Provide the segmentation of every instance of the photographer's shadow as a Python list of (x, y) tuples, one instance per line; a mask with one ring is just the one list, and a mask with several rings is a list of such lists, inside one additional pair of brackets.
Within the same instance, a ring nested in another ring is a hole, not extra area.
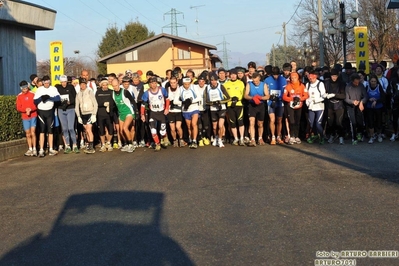
[(68, 199), (49, 235), (45, 237), (39, 234), (22, 243), (10, 252), (0, 259), (0, 265), (194, 265), (188, 256), (176, 242), (161, 232), (161, 219), (163, 200), (163, 194), (152, 192), (101, 192), (75, 195)]

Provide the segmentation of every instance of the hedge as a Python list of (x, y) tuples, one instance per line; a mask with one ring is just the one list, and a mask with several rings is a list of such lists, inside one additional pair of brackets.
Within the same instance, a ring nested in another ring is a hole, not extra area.
[(21, 139), (23, 135), (23, 128), (22, 124), (21, 115), (17, 112), (16, 107), (16, 96), (0, 96), (0, 142), (8, 141), (12, 140)]

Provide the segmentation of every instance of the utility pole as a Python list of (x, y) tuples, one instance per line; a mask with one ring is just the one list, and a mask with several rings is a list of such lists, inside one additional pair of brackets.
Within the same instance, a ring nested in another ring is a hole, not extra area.
[(197, 32), (196, 33), (198, 37), (199, 33), (199, 29), (198, 24), (199, 24), (198, 15), (198, 8), (205, 6), (206, 5), (200, 5), (196, 6), (190, 6), (190, 9), (194, 9), (195, 7), (196, 11), (196, 18), (195, 20), (197, 28)]
[(322, 11), (321, 0), (318, 0), (318, 9), (319, 35), (319, 45), (320, 67), (323, 67), (324, 65), (324, 44), (323, 33), (322, 16)]
[[(185, 25), (177, 23), (177, 16), (178, 14), (182, 14), (184, 20), (184, 15), (182, 12), (178, 11), (174, 8), (172, 8), (170, 12), (164, 13), (164, 21), (165, 19), (165, 15), (170, 15), (171, 17), (171, 23), (161, 28), (171, 28), (171, 35), (179, 36), (178, 35), (178, 27), (186, 27)], [(186, 30), (187, 32), (187, 27)]]
[(284, 42), (284, 48), (285, 62), (288, 62), (287, 55), (287, 43), (286, 28), (286, 24), (284, 21), (283, 26)]
[(227, 70), (229, 69), (228, 64), (228, 55), (227, 44), (228, 44), (230, 43), (226, 42), (225, 37), (223, 37), (223, 42), (216, 45), (221, 45), (222, 43), (223, 47), (223, 55), (222, 59), (223, 63), (223, 67)]

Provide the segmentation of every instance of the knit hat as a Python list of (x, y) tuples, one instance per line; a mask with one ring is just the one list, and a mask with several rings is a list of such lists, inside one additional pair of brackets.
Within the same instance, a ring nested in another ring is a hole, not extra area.
[(23, 90), (25, 88), (29, 88), (29, 83), (26, 81), (24, 80), (20, 82), (19, 85), (21, 90)]
[(332, 76), (336, 75), (337, 77), (339, 75), (339, 71), (337, 69), (333, 69), (330, 71), (330, 75)]

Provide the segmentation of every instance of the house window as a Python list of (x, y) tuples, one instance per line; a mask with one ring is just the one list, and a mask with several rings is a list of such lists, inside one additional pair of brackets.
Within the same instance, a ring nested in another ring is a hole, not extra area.
[(179, 49), (178, 50), (178, 59), (191, 59), (191, 56), (190, 51)]
[(138, 51), (136, 50), (133, 51), (125, 54), (125, 57), (126, 61), (137, 61), (138, 59)]

